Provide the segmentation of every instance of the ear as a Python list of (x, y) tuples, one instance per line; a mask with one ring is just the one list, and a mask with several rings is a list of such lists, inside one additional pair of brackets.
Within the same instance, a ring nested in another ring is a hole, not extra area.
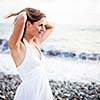
[(29, 22), (31, 21), (27, 21), (26, 25), (28, 29), (29, 28), (33, 25)]

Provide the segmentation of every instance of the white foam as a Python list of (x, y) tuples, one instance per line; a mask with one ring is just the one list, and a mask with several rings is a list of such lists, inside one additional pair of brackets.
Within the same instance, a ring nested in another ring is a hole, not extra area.
[(7, 74), (17, 74), (17, 71), (14, 63), (10, 55), (8, 54), (1, 54), (0, 52), (0, 72), (3, 72)]

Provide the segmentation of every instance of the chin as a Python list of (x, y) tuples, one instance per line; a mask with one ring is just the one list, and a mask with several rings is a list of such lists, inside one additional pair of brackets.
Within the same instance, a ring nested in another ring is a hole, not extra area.
[(41, 36), (43, 35), (39, 35), (39, 38), (43, 37)]
[(39, 35), (35, 37), (38, 38), (38, 39), (42, 37), (43, 36)]
[(41, 38), (43, 35), (44, 34), (39, 34), (39, 38)]

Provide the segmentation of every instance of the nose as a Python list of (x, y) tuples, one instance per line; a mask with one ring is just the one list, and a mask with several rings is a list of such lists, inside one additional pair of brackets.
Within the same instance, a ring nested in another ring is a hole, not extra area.
[(45, 32), (46, 31), (46, 27), (44, 26), (42, 26), (41, 29), (41, 31)]

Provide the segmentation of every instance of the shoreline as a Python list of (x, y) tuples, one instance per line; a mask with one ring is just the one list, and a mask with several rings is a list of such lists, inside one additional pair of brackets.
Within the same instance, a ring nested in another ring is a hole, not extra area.
[(65, 59), (53, 57), (47, 57), (46, 61), (46, 65), (47, 65), (45, 68), (48, 76), (50, 80), (51, 79), (58, 80), (58, 81), (60, 80), (67, 81), (71, 80), (72, 81), (83, 82), (87, 82), (91, 81), (100, 82), (100, 74), (99, 70), (100, 72), (100, 66), (99, 68), (100, 63), (96, 62), (91, 62), (91, 61), (89, 62), (77, 60)]
[[(58, 57), (51, 57), (45, 56), (45, 65), (44, 67), (47, 73), (49, 79), (68, 81), (69, 80), (82, 82), (97, 81), (97, 82), (100, 81), (100, 71), (99, 73), (100, 69), (100, 64), (99, 62), (95, 62), (89, 61), (88, 62), (79, 60), (66, 59)], [(0, 59), (0, 72), (4, 72), (6, 74), (18, 74), (17, 70), (16, 69), (15, 65), (11, 57), (11, 55), (5, 54), (1, 54), (0, 57), (1, 58), (3, 59)], [(7, 63), (4, 62), (7, 61)]]

